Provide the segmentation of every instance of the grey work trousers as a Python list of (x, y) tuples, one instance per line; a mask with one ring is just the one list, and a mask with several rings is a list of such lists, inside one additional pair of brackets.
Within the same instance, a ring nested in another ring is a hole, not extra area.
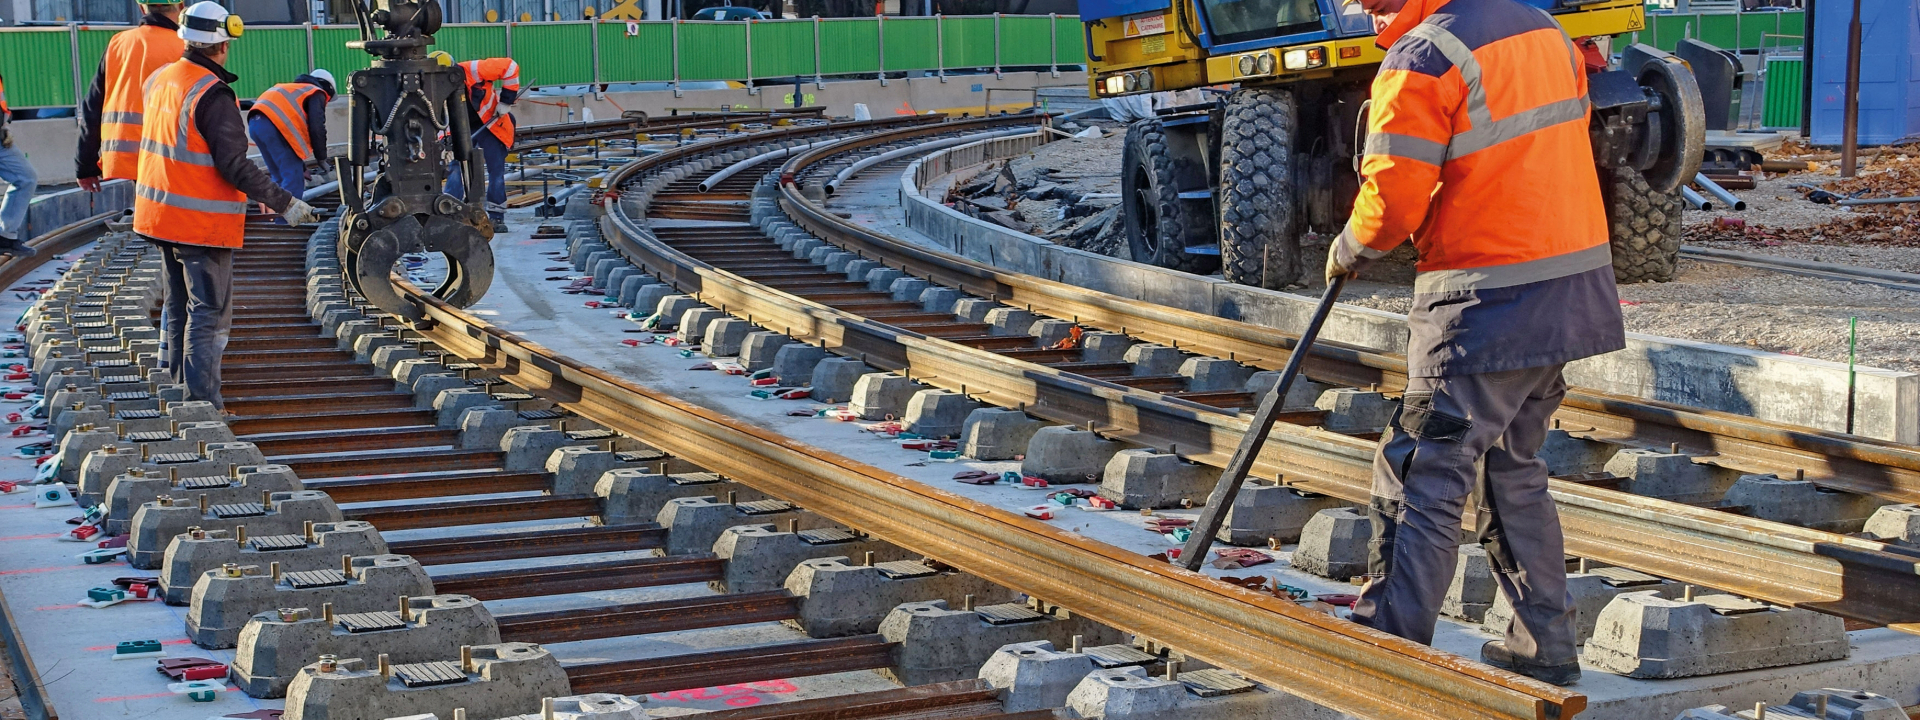
[(163, 277), (165, 285), (163, 347), (166, 366), (178, 381), (186, 385), (189, 399), (210, 402), (217, 408), (225, 409), (221, 393), (221, 362), (230, 334), (232, 315), (232, 272), (234, 251), (230, 249), (159, 242), (163, 255)]
[[(1477, 497), (1476, 518), (1480, 541), (1488, 551), (1500, 590), (1513, 603), (1515, 620), (1506, 631), (1506, 646), (1518, 657), (1537, 664), (1557, 665), (1576, 661), (1573, 607), (1565, 576), (1564, 542), (1556, 507), (1548, 491), (1548, 464), (1536, 456), (1546, 437), (1550, 419), (1566, 392), (1560, 364), (1500, 372), (1409, 379), (1403, 404), (1376, 451), (1370, 516), (1373, 526), (1367, 581), (1352, 614), (1357, 623), (1430, 645), (1443, 599), (1455, 574), (1463, 512), (1470, 496)], [(1484, 456), (1484, 471), (1475, 469)]]

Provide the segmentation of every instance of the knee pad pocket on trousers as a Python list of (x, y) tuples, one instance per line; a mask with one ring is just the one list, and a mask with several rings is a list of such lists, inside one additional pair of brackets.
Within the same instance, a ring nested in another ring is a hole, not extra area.
[(1439, 411), (1433, 407), (1434, 393), (1429, 391), (1410, 391), (1405, 394), (1391, 421), (1394, 427), (1424, 440), (1447, 442), (1462, 442), (1473, 424), (1470, 420)]
[(1369, 506), (1369, 516), (1371, 528), (1369, 543), (1368, 574), (1374, 576), (1385, 576), (1391, 573), (1395, 536), (1404, 511), (1401, 501), (1389, 498), (1373, 497)]

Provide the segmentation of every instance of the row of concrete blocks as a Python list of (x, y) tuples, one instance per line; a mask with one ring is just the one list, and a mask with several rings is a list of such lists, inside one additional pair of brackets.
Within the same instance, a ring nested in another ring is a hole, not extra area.
[[(682, 179), (708, 176), (735, 163), (773, 151), (804, 147), (808, 141), (788, 139), (696, 154), (679, 162), (649, 172), (633, 181), (622, 196), (631, 217), (644, 218), (651, 199), (668, 185)], [(823, 142), (848, 137), (848, 132), (834, 132), (808, 140), (812, 142)], [(778, 160), (773, 160), (770, 167), (778, 167)]]

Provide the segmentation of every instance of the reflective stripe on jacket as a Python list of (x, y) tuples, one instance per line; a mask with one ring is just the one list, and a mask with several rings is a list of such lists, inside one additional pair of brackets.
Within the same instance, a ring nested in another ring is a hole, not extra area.
[(1415, 293), (1506, 287), (1572, 275), (1611, 264), (1605, 215), (1588, 135), (1588, 107), (1583, 59), (1555, 20), (1544, 12), (1511, 0), (1411, 0), (1377, 41), (1389, 49), (1372, 86), (1372, 103), (1362, 165), (1363, 185), (1341, 239), (1349, 251), (1372, 258), (1385, 254), (1411, 235), (1420, 255)]
[(103, 178), (136, 179), (138, 175), (137, 161), (142, 137), (143, 101), (143, 85), (154, 72), (181, 59), (186, 45), (175, 31), (152, 25), (143, 25), (114, 35), (109, 41), (101, 66), (106, 86), (101, 118), (100, 147), (101, 169)]
[(311, 143), (305, 106), (306, 100), (315, 93), (324, 93), (319, 87), (305, 83), (281, 83), (263, 92), (256, 101), (250, 112), (262, 115), (274, 124), (296, 154), (304, 162), (316, 158)]
[(482, 124), (482, 128), (487, 129), (507, 147), (512, 148), (515, 132), (515, 121), (511, 114), (501, 109), (500, 96), (493, 83), (498, 81), (502, 88), (518, 93), (521, 87), (518, 77), (519, 69), (517, 63), (510, 58), (488, 58), (460, 63), (466, 77), (466, 83), (472, 97), (478, 98), (473, 107)]
[(214, 73), (189, 60), (180, 60), (155, 73), (145, 86), (145, 116), (164, 120), (145, 124), (139, 151), (139, 172), (135, 192), (135, 231), (148, 237), (185, 244), (232, 248), (242, 247), (247, 196), (224, 177), (215, 164), (209, 144), (199, 131), (194, 115), (202, 96), (221, 82)]

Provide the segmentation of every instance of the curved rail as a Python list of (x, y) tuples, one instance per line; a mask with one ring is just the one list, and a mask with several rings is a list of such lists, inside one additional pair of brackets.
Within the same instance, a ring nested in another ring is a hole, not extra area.
[[(904, 330), (760, 285), (688, 257), (660, 241), (622, 210), (609, 214), (610, 240), (626, 256), (676, 287), (728, 312), (885, 369), (901, 370), (927, 383), (1072, 426), (1093, 422), (1103, 434), (1173, 451), (1188, 459), (1220, 466), (1245, 432), (1247, 416), (1025, 362)], [(1572, 554), (1782, 604), (1806, 607), (1876, 623), (1902, 623), (1920, 619), (1920, 561), (1913, 553), (1879, 543), (1557, 480), (1553, 486)], [(1276, 331), (1130, 301), (1045, 280), (1003, 273), (941, 253), (879, 237), (807, 202), (792, 182), (800, 168), (847, 151), (965, 127), (952, 123), (848, 140), (796, 158), (783, 167), (783, 204), (801, 223), (844, 248), (945, 285), (1058, 316), (1078, 309), (1075, 320), (1129, 318), (1128, 334), (1182, 341), (1186, 349), (1228, 356), (1254, 364), (1283, 360), (1291, 339)], [(1372, 442), (1310, 428), (1281, 425), (1260, 455), (1255, 471), (1304, 490), (1364, 503), (1370, 495)], [(1604, 414), (1573, 407), (1574, 418), (1595, 417), (1637, 436), (1707, 438), (1719, 448), (1747, 442), (1750, 452), (1794, 453), (1836, 465), (1851, 461), (1822, 456), (1822, 441), (1862, 458), (1885, 451), (1896, 461), (1905, 449), (1864, 444), (1783, 428), (1762, 428), (1751, 437), (1730, 437), (1687, 424), (1721, 422), (1717, 414), (1602, 398)], [(1334, 348), (1308, 365), (1365, 379), (1382, 377), (1398, 359), (1351, 348)], [(681, 148), (623, 167), (621, 176), (686, 160), (693, 153)], [(1774, 431), (1803, 444), (1789, 449), (1766, 443)], [(1880, 465), (1882, 483), (1896, 469)], [(1360, 361), (1338, 364), (1340, 354)]]
[(1813, 261), (1689, 245), (1683, 245), (1680, 251), (1682, 257), (1699, 261), (1716, 262), (1823, 279), (1871, 284), (1896, 289), (1920, 292), (1920, 274)]

